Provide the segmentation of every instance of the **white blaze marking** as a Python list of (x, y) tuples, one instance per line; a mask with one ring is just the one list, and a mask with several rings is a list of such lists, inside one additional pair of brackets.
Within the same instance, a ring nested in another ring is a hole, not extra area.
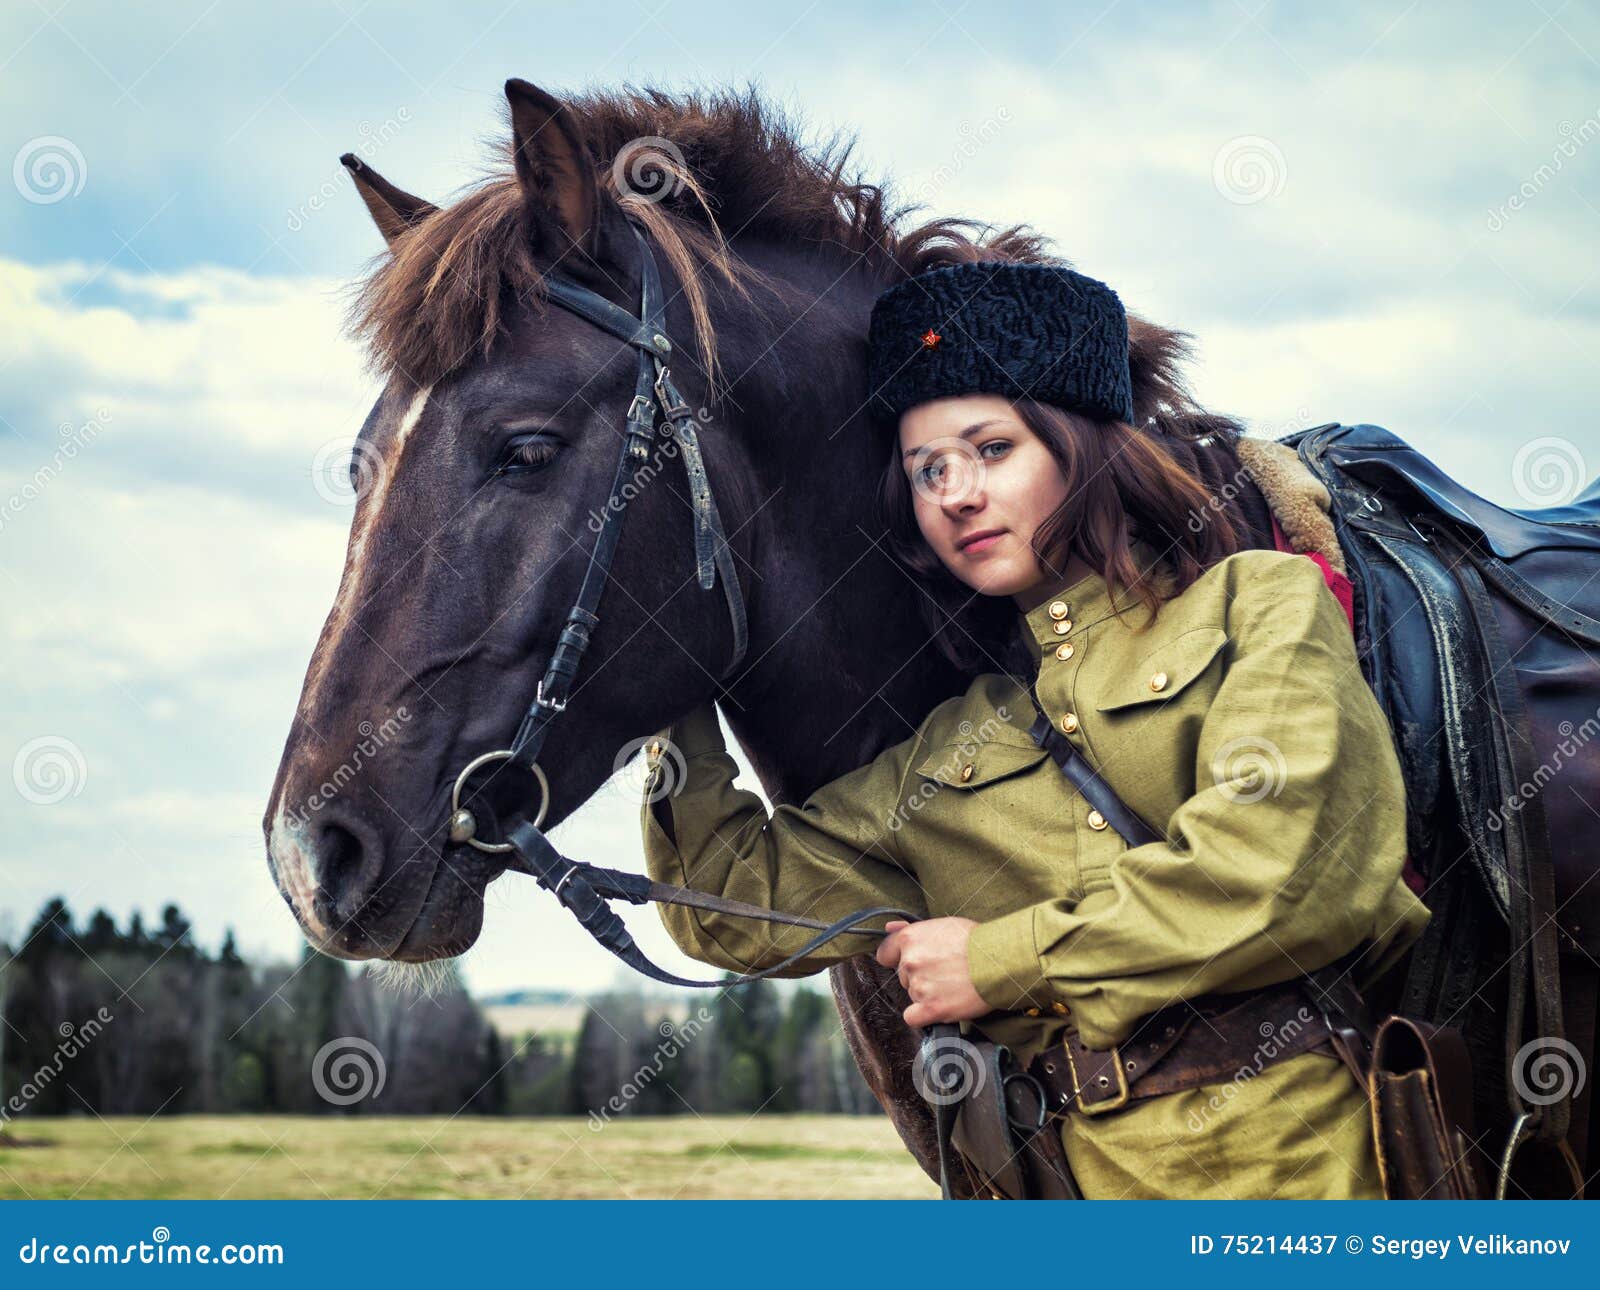
[(303, 714), (312, 711), (315, 698), (326, 676), (330, 659), (335, 653), (354, 608), (359, 605), (366, 574), (365, 560), (369, 539), (377, 524), (385, 502), (390, 480), (397, 469), (407, 440), (423, 414), (432, 389), (429, 384), (414, 395), (392, 438), (385, 458), (369, 482), (366, 494), (362, 497), (347, 551), (347, 557), (333, 611), (324, 637), (312, 661), (301, 709)]

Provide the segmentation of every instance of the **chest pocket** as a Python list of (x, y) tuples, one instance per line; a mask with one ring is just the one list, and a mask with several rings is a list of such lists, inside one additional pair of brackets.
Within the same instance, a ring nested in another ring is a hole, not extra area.
[(978, 743), (968, 741), (947, 743), (933, 750), (927, 758), (915, 768), (917, 774), (958, 789), (975, 789), (1012, 776), (1035, 765), (1047, 756), (1047, 750), (1031, 743), (1027, 745), (993, 741)]
[(1204, 674), (1230, 639), (1221, 628), (1207, 627), (1190, 630), (1155, 648), (1122, 676), (1106, 686), (1096, 707), (1099, 712), (1121, 711), (1143, 705), (1167, 704)]

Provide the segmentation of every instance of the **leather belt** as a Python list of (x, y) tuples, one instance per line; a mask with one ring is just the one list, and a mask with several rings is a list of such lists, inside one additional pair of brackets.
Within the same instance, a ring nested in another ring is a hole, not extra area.
[(1035, 1059), (1029, 1069), (1044, 1087), (1051, 1114), (1073, 1111), (1092, 1116), (1112, 1112), (1147, 1098), (1255, 1075), (1266, 1067), (1313, 1050), (1343, 1059), (1365, 1090), (1365, 1054), (1351, 1054), (1346, 1036), (1333, 1028), (1298, 980), (1249, 992), (1195, 997), (1148, 1014), (1128, 1040), (1107, 1051), (1085, 1048), (1074, 1030)]

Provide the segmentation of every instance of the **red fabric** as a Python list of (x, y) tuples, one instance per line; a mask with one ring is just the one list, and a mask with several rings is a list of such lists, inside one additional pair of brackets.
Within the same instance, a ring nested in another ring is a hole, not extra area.
[[(1318, 565), (1330, 590), (1344, 611), (1349, 624), (1354, 632), (1353, 599), (1353, 589), (1350, 579), (1344, 574), (1333, 569), (1326, 558), (1319, 553), (1302, 553)], [(1412, 863), (1411, 857), (1407, 855), (1402, 874), (1403, 879), (1415, 895), (1422, 897), (1425, 886), (1425, 880)], [(1274, 541), (1278, 550), (1292, 552), (1293, 550), (1274, 517), (1272, 521)]]

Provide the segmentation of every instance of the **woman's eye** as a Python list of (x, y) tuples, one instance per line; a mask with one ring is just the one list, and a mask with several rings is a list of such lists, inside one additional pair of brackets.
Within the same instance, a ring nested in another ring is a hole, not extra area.
[(495, 471), (496, 475), (516, 475), (539, 469), (550, 462), (559, 452), (559, 442), (549, 437), (540, 435), (529, 435), (514, 438), (506, 445)]
[(989, 459), (997, 459), (1005, 454), (1011, 446), (1009, 442), (1004, 440), (991, 440), (982, 445), (979, 450), (980, 456), (986, 454), (988, 449), (997, 448), (1002, 451), (993, 455)]

